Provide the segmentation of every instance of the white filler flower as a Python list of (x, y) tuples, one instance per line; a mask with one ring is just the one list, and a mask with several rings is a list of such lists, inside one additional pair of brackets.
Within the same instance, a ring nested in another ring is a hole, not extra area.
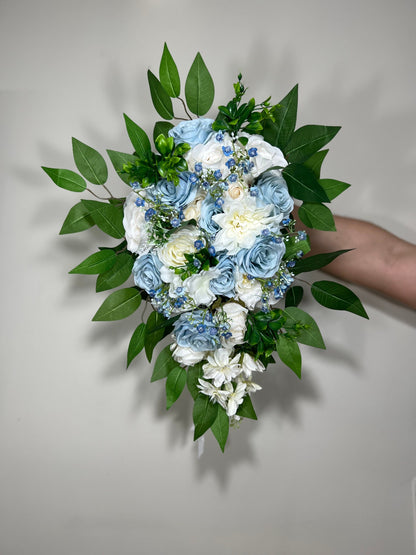
[(237, 354), (234, 358), (231, 359), (232, 351), (231, 349), (220, 348), (218, 350), (211, 352), (207, 359), (208, 363), (202, 366), (205, 378), (213, 380), (214, 386), (219, 387), (223, 384), (230, 382), (240, 374), (242, 369), (238, 362), (240, 355)]

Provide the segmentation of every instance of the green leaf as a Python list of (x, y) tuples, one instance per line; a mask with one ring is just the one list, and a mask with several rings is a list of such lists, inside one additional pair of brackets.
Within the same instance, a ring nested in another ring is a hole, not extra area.
[(155, 75), (148, 69), (147, 75), (153, 104), (156, 110), (161, 117), (168, 120), (174, 118), (173, 109), (171, 98)]
[[(303, 297), (303, 288), (300, 286), (292, 286), (288, 291), (286, 294), (285, 299), (285, 308), (289, 307), (298, 306), (300, 303)], [(292, 271), (293, 273), (293, 268)]]
[(195, 426), (194, 439), (195, 440), (202, 436), (213, 424), (218, 414), (218, 404), (213, 404), (210, 400), (209, 396), (200, 393), (195, 400), (193, 410), (193, 421)]
[(238, 408), (237, 412), (235, 413), (239, 416), (249, 418), (255, 420), (257, 420), (257, 416), (256, 414), (249, 395), (246, 395), (242, 403)]
[(298, 95), (298, 85), (295, 85), (292, 89), (272, 110), (272, 114), (275, 119), (275, 123), (271, 120), (266, 120), (264, 123), (263, 136), (267, 142), (282, 149), (286, 146), (295, 128), (297, 115)]
[(308, 257), (298, 261), (292, 271), (295, 274), (312, 271), (322, 268), (330, 263), (339, 256), (353, 249), (345, 249), (327, 253), (322, 253)]
[(167, 137), (168, 135), (168, 131), (174, 127), (170, 122), (164, 121), (157, 121), (154, 127), (153, 134), (153, 142), (155, 143), (158, 136), (162, 134), (163, 135)]
[(141, 128), (132, 120), (124, 113), (124, 118), (128, 135), (138, 157), (144, 160), (151, 151), (151, 145), (148, 137), (144, 130)]
[(368, 319), (369, 318), (365, 310), (358, 297), (348, 288), (336, 282), (324, 280), (313, 283), (311, 287), (311, 292), (317, 302), (326, 307), (331, 309), (348, 311)]
[(229, 418), (224, 408), (218, 405), (218, 411), (217, 416), (214, 422), (211, 427), (211, 430), (219, 445), (223, 453), (228, 436), (230, 424), (229, 422)]
[(278, 355), (282, 362), (288, 366), (300, 379), (301, 377), (301, 355), (299, 347), (296, 341), (291, 338), (287, 337), (283, 335), (280, 335), (276, 344), (276, 348)]
[(198, 363), (188, 368), (187, 375), (187, 386), (190, 393), (194, 401), (198, 395), (199, 395), (200, 391), (197, 386), (199, 378), (203, 377), (202, 363)]
[(149, 316), (146, 323), (145, 346), (146, 357), (150, 363), (152, 356), (155, 347), (164, 336), (164, 329), (165, 319), (159, 312), (153, 311)]
[(129, 252), (125, 252), (118, 254), (115, 262), (111, 269), (101, 274), (97, 278), (96, 287), (96, 291), (100, 292), (120, 286), (130, 277), (134, 263), (134, 258)]
[(127, 184), (130, 184), (131, 178), (126, 173), (122, 173), (123, 167), (124, 164), (135, 163), (138, 159), (137, 157), (131, 154), (125, 153), (120, 152), (112, 150), (107, 150), (108, 155), (113, 165), (113, 166), (121, 180)]
[(91, 183), (100, 185), (106, 183), (108, 176), (108, 172), (106, 163), (104, 159), (98, 151), (76, 139), (77, 138), (72, 138), (73, 155), (75, 163), (80, 173)]
[(331, 201), (343, 192), (350, 187), (350, 184), (340, 181), (332, 179), (320, 179), (319, 182), (325, 191), (328, 197)]
[(287, 318), (285, 324), (285, 328), (296, 328), (298, 323), (307, 327), (298, 329), (297, 330), (296, 341), (303, 344), (322, 349), (326, 348), (321, 334), (319, 328), (313, 318), (307, 313), (296, 307), (287, 307), (283, 312)]
[(113, 321), (123, 319), (129, 316), (139, 308), (142, 299), (140, 293), (140, 292), (137, 288), (134, 287), (130, 288), (126, 288), (115, 291), (107, 297), (92, 319), (94, 321)]
[(292, 196), (298, 199), (309, 202), (329, 202), (329, 199), (325, 191), (319, 183), (312, 171), (304, 166), (299, 164), (289, 164), (282, 172), (288, 186), (289, 191)]
[(302, 222), (308, 227), (325, 231), (336, 231), (334, 219), (331, 210), (326, 206), (320, 203), (312, 203), (304, 202), (299, 208), (298, 215)]
[(116, 255), (113, 250), (109, 249), (105, 249), (95, 253), (86, 258), (86, 259), (68, 273), (75, 274), (90, 274), (88, 275), (98, 274), (104, 271), (106, 271), (112, 268), (116, 261)]
[(174, 404), (181, 394), (185, 386), (187, 374), (185, 369), (180, 366), (176, 366), (169, 374), (166, 381), (166, 408), (168, 409)]
[(198, 52), (193, 62), (187, 77), (185, 85), (185, 92), (186, 102), (191, 112), (199, 116), (206, 114), (211, 107), (214, 99), (215, 92), (213, 80), (199, 52)]
[(86, 188), (86, 183), (84, 179), (78, 174), (70, 170), (61, 169), (44, 167), (42, 165), (42, 168), (52, 180), (55, 184), (64, 189), (75, 192), (83, 192)]
[(340, 129), (339, 126), (305, 125), (294, 132), (284, 151), (286, 159), (290, 162), (300, 163), (304, 162), (334, 138)]
[(296, 254), (300, 249), (305, 255), (311, 250), (309, 236), (305, 239), (299, 240), (298, 237), (292, 235), (285, 238), (285, 245), (286, 251), (285, 249), (284, 259), (287, 260), (291, 259), (296, 256)]
[(59, 233), (62, 235), (71, 233), (80, 232), (93, 227), (95, 223), (88, 210), (81, 201), (71, 208), (65, 220)]
[(131, 363), (136, 356), (142, 351), (144, 347), (144, 343), (145, 333), (146, 324), (142, 323), (137, 326), (137, 327), (133, 333), (129, 343), (127, 355), (127, 369)]
[(101, 230), (112, 237), (117, 238), (124, 238), (125, 232), (123, 225), (123, 219), (124, 215), (122, 206), (115, 206), (108, 203), (92, 200), (82, 200), (82, 202), (88, 211), (90, 216)]
[[(173, 358), (171, 353), (170, 344), (161, 351), (156, 360), (151, 378), (151, 382), (153, 382), (164, 378), (168, 376), (169, 374), (178, 364)], [(146, 340), (145, 343), (146, 346)]]
[(321, 170), (322, 164), (325, 158), (329, 151), (327, 148), (326, 150), (322, 150), (315, 153), (309, 158), (304, 162), (304, 167), (305, 166), (311, 169), (317, 179), (319, 179)]
[(180, 92), (180, 79), (177, 67), (165, 42), (162, 56), (159, 69), (159, 73), (160, 81), (162, 85), (165, 90), (171, 97), (175, 98), (179, 96)]

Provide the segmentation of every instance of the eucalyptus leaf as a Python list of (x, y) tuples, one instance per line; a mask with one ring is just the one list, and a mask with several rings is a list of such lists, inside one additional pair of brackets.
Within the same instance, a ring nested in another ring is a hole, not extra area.
[(350, 289), (343, 285), (332, 281), (322, 280), (312, 284), (311, 289), (311, 293), (318, 303), (326, 307), (331, 309), (348, 311), (365, 318), (369, 318), (362, 304), (357, 296)]
[[(316, 348), (325, 349), (325, 345), (318, 326), (312, 317), (307, 313), (296, 307), (288, 307), (283, 310), (283, 312), (286, 317), (285, 328), (287, 329), (291, 328), (297, 330), (296, 341)], [(302, 324), (305, 328), (299, 328), (297, 324)]]
[(225, 409), (219, 405), (218, 410), (217, 416), (214, 422), (211, 427), (211, 430), (219, 445), (223, 453), (225, 448), (229, 432), (230, 422), (229, 416), (226, 413)]
[(62, 235), (65, 234), (80, 232), (92, 227), (96, 224), (90, 214), (88, 209), (81, 201), (74, 205), (69, 211), (65, 219), (61, 229), (59, 233)]
[(306, 225), (311, 228), (327, 231), (336, 231), (334, 219), (332, 213), (328, 207), (320, 203), (315, 203), (305, 202), (299, 207), (298, 214), (301, 221)]
[(331, 201), (343, 192), (350, 187), (350, 184), (340, 181), (332, 179), (320, 179), (319, 182), (325, 191), (328, 197)]
[(80, 175), (73, 171), (64, 169), (50, 168), (42, 166), (42, 169), (45, 171), (55, 184), (64, 189), (75, 192), (83, 192), (86, 188), (86, 182)]
[(127, 369), (131, 363), (136, 356), (143, 350), (144, 346), (145, 331), (146, 325), (145, 323), (140, 323), (137, 327), (133, 333), (129, 343), (127, 355)]
[(124, 252), (119, 254), (118, 254), (115, 262), (111, 269), (100, 274), (97, 278), (96, 287), (96, 291), (99, 292), (111, 289), (122, 285), (130, 277), (134, 263), (134, 258), (129, 252)]
[(195, 428), (194, 433), (194, 440), (195, 440), (202, 436), (212, 425), (216, 419), (218, 412), (218, 404), (214, 404), (210, 401), (210, 397), (200, 393), (195, 400), (193, 410), (193, 420)]
[(90, 183), (100, 185), (104, 184), (107, 180), (108, 176), (108, 171), (106, 163), (104, 159), (100, 153), (91, 147), (72, 137), (73, 156), (75, 163), (79, 171)]
[(187, 374), (185, 369), (180, 366), (176, 366), (176, 367), (172, 369), (167, 378), (166, 383), (166, 408), (168, 409), (174, 404), (181, 394), (185, 386)]
[(83, 200), (81, 201), (88, 211), (90, 216), (101, 230), (112, 237), (117, 238), (122, 238), (125, 234), (123, 223), (123, 219), (124, 215), (122, 206), (117, 206), (104, 202), (92, 200)]
[(156, 360), (151, 378), (151, 382), (153, 382), (164, 378), (179, 364), (173, 359), (170, 348), (170, 344), (161, 351)]
[(301, 355), (299, 347), (297, 343), (294, 339), (287, 337), (283, 335), (280, 335), (276, 343), (276, 347), (277, 353), (282, 362), (288, 366), (300, 379), (301, 377)]
[(126, 288), (115, 291), (108, 296), (102, 304), (94, 316), (92, 321), (113, 321), (123, 319), (129, 316), (139, 308), (142, 298), (138, 289), (134, 287), (131, 288)]
[(316, 178), (312, 170), (300, 164), (294, 164), (294, 163), (287, 166), (282, 172), (284, 178), (287, 184), (291, 196), (307, 202), (329, 202), (329, 199), (325, 191)]
[(321, 170), (322, 164), (325, 158), (329, 151), (329, 149), (321, 150), (315, 153), (309, 158), (305, 161), (303, 165), (311, 169), (317, 179), (319, 179)]
[(169, 95), (155, 75), (148, 69), (147, 75), (153, 104), (156, 110), (161, 117), (168, 120), (172, 119), (174, 116), (172, 103), (171, 99)]
[(112, 268), (116, 261), (116, 255), (113, 250), (109, 249), (105, 249), (97, 252), (89, 256), (82, 262), (70, 271), (69, 273), (74, 274), (87, 274), (91, 275), (95, 274), (99, 274), (104, 271), (107, 271)]
[(132, 120), (124, 113), (124, 118), (128, 135), (138, 157), (144, 160), (151, 151), (151, 145), (148, 137), (145, 131), (141, 128)]
[(160, 81), (162, 85), (165, 90), (170, 96), (174, 98), (179, 96), (180, 92), (180, 79), (177, 67), (165, 42), (159, 69), (159, 75)]
[[(285, 307), (291, 307), (295, 306), (295, 307), (299, 305), (303, 297), (303, 288), (300, 286), (292, 286), (287, 292), (285, 296)], [(296, 268), (299, 263), (300, 262), (298, 262), (295, 268), (293, 269), (297, 269)]]
[(335, 136), (341, 128), (337, 126), (309, 125), (305, 125), (294, 132), (284, 150), (286, 159), (290, 162), (300, 163), (304, 162), (334, 138)]
[(187, 77), (185, 85), (185, 92), (186, 102), (191, 112), (199, 116), (206, 114), (211, 107), (214, 99), (215, 92), (213, 80), (199, 52), (198, 52), (193, 62)]
[(310, 256), (301, 260), (297, 261), (296, 266), (291, 270), (295, 274), (317, 270), (329, 264), (339, 256), (353, 249), (344, 249), (327, 253), (321, 253), (316, 255)]
[(134, 155), (120, 152), (112, 150), (107, 150), (108, 155), (113, 165), (113, 166), (121, 180), (127, 184), (130, 184), (131, 179), (127, 173), (123, 173), (123, 164), (135, 163), (139, 159)]

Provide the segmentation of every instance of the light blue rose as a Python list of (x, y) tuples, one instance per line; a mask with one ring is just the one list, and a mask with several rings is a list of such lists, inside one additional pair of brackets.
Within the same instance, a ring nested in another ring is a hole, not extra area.
[(220, 228), (218, 224), (212, 219), (212, 216), (221, 212), (222, 212), (222, 208), (217, 204), (215, 204), (215, 199), (210, 195), (208, 195), (201, 204), (201, 209), (199, 222), (199, 226), (211, 235), (215, 235)]
[(156, 255), (151, 253), (149, 253), (136, 258), (132, 271), (134, 278), (135, 285), (146, 291), (149, 294), (152, 290), (154, 291), (162, 285), (160, 270), (162, 263)]
[(181, 209), (193, 201), (197, 193), (198, 185), (191, 180), (191, 172), (181, 172), (179, 175), (179, 183), (177, 186), (172, 182), (165, 179), (160, 180), (155, 186), (147, 189), (149, 197), (154, 201), (159, 200), (162, 204)]
[(219, 256), (219, 264), (214, 268), (221, 271), (221, 274), (217, 277), (210, 280), (209, 286), (212, 292), (217, 295), (221, 295), (229, 298), (235, 296), (235, 283), (236, 279), (235, 272), (236, 268), (234, 258), (224, 254)]
[(168, 131), (169, 136), (173, 137), (176, 144), (187, 143), (192, 147), (196, 146), (198, 144), (203, 144), (213, 132), (212, 128), (212, 124), (214, 120), (205, 118), (199, 118), (197, 119), (181, 122), (176, 126)]
[(285, 246), (283, 242), (279, 242), (273, 236), (260, 236), (255, 243), (250, 249), (243, 249), (238, 252), (236, 256), (236, 260), (239, 267), (243, 273), (248, 274), (256, 278), (268, 278), (273, 276), (278, 270), (283, 256), (285, 252)]
[(216, 327), (212, 320), (206, 319), (206, 312), (199, 309), (189, 313), (183, 313), (174, 324), (174, 334), (176, 342), (180, 347), (185, 347), (190, 348), (194, 351), (198, 352), (216, 350), (221, 346), (220, 338)]
[(283, 177), (271, 172), (266, 172), (259, 177), (251, 191), (257, 191), (256, 201), (257, 207), (261, 208), (270, 204), (274, 205), (274, 216), (283, 213), (286, 217), (292, 212), (294, 205), (293, 200), (289, 193), (287, 185)]

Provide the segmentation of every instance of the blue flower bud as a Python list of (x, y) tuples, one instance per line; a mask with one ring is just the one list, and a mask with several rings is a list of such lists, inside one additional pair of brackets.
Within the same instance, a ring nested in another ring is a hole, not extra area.
[(170, 222), (170, 223), (172, 226), (173, 227), (178, 227), (180, 224), (180, 219), (178, 218), (173, 218)]
[(289, 268), (291, 268), (295, 266), (296, 264), (297, 263), (293, 260), (291, 260), (287, 262), (286, 265)]
[(198, 334), (199, 333), (204, 333), (206, 329), (206, 326), (202, 324), (199, 324), (197, 327)]
[(283, 219), (281, 223), (283, 223), (281, 224), (285, 226), (289, 225), (291, 220), (288, 218), (284, 218), (286, 219)]
[(195, 172), (199, 173), (202, 172), (202, 164), (200, 163), (196, 163), (194, 167), (195, 171)]
[(216, 251), (215, 247), (211, 245), (211, 246), (208, 247), (208, 251), (211, 256), (215, 256), (216, 252)]
[(145, 203), (144, 199), (143, 199), (140, 197), (138, 197), (135, 202), (136, 206), (141, 207), (143, 207)]
[(222, 175), (222, 172), (219, 170), (215, 170), (214, 173), (214, 178), (218, 180), (221, 179)]
[(235, 160), (232, 158), (231, 158), (226, 162), (225, 166), (226, 165), (229, 169), (235, 166), (236, 164)]
[(224, 138), (224, 135), (222, 131), (221, 131), (216, 134), (216, 139), (218, 142), (222, 142)]
[(145, 220), (148, 221), (156, 214), (156, 212), (153, 208), (149, 208), (145, 213)]
[(238, 178), (237, 174), (233, 173), (228, 176), (228, 180), (231, 182), (236, 182)]
[(201, 267), (201, 261), (199, 259), (195, 258), (193, 261), (193, 263), (194, 267), (199, 268)]
[(225, 156), (230, 156), (232, 153), (232, 148), (229, 146), (224, 146), (223, 145), (222, 150)]
[(198, 177), (196, 174), (197, 173), (191, 173), (189, 177), (190, 182), (194, 184), (195, 183), (197, 182), (199, 178)]
[(225, 201), (221, 198), (218, 198), (215, 202), (215, 206), (219, 208), (221, 208), (223, 206), (224, 202)]
[(257, 148), (255, 147), (253, 147), (248, 150), (248, 155), (251, 157), (253, 157), (257, 156)]
[(194, 243), (195, 248), (198, 250), (202, 249), (204, 246), (204, 245), (203, 241), (198, 239)]

